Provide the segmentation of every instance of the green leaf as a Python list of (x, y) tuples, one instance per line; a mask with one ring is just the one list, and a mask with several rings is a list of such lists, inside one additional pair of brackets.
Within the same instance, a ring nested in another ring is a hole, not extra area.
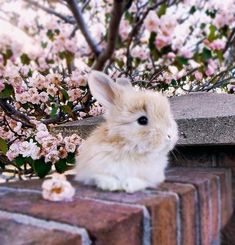
[(52, 165), (51, 163), (45, 163), (45, 162), (44, 158), (40, 158), (42, 159), (35, 160), (32, 165), (34, 169), (34, 170), (39, 177), (42, 178), (44, 177), (50, 172)]
[(217, 38), (216, 31), (216, 27), (214, 25), (210, 25), (209, 30), (210, 28), (210, 32), (208, 36), (208, 40), (211, 42), (215, 40)]
[(3, 91), (1, 92), (0, 93), (0, 98), (3, 99), (9, 98), (10, 96), (14, 95), (14, 90), (12, 86), (8, 84), (5, 84), (5, 87)]
[(65, 99), (66, 100), (70, 99), (69, 98), (69, 96), (66, 90), (64, 89), (62, 89), (60, 90), (63, 95), (63, 96)]
[(163, 3), (160, 7), (157, 13), (159, 17), (160, 17), (166, 13), (167, 8), (167, 4), (165, 3)]
[(190, 14), (194, 14), (196, 11), (197, 10), (195, 6), (192, 6), (189, 12)]
[(46, 43), (48, 42), (43, 42), (42, 40), (41, 45), (41, 46), (44, 50), (46, 48), (48, 44)]
[(20, 57), (22, 64), (27, 65), (31, 64), (30, 63), (30, 59), (27, 54), (23, 53)]
[(76, 160), (75, 157), (75, 153), (68, 153), (68, 155), (66, 159), (67, 163), (74, 164)]
[(206, 14), (212, 18), (213, 20), (215, 18), (217, 10), (208, 10), (210, 9), (206, 10)]
[(47, 33), (48, 38), (52, 41), (54, 40), (54, 35), (52, 31), (53, 30), (48, 30)]
[(188, 60), (186, 58), (182, 57), (176, 57), (176, 59), (175, 59), (178, 64), (178, 65), (182, 67), (183, 65), (187, 65), (188, 64)]
[(222, 50), (217, 50), (215, 51), (218, 59), (221, 64), (224, 58), (223, 53), (223, 51)]
[(206, 61), (212, 57), (212, 54), (210, 50), (206, 48), (203, 48), (202, 53), (202, 57), (204, 61)]
[(8, 148), (7, 141), (0, 137), (0, 151), (5, 155), (8, 150)]
[(151, 32), (148, 45), (151, 52), (152, 51), (156, 49), (154, 42), (155, 44), (156, 34), (155, 32)]
[(18, 167), (20, 167), (26, 163), (26, 162), (25, 158), (21, 155), (17, 156), (19, 157), (16, 157), (14, 161)]
[(62, 173), (67, 170), (68, 166), (67, 167), (66, 159), (61, 159), (55, 163), (55, 167), (57, 172), (60, 173)]
[(69, 114), (69, 115), (73, 115), (74, 114), (70, 106), (66, 105), (62, 105), (61, 108), (63, 112)]
[(55, 118), (57, 114), (58, 108), (59, 107), (55, 104), (53, 104), (52, 107), (51, 113), (50, 114), (51, 118)]

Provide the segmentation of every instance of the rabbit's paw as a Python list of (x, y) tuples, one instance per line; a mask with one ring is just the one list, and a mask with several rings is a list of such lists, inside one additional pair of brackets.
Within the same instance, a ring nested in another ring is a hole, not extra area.
[(141, 179), (137, 178), (132, 177), (134, 178), (130, 178), (126, 179), (122, 186), (125, 191), (129, 193), (131, 193), (145, 189), (149, 185), (146, 183), (147, 182)]
[(113, 177), (107, 176), (98, 176), (100, 177), (96, 178), (96, 186), (101, 189), (103, 190), (114, 191), (120, 190), (122, 189), (120, 184), (119, 180)]

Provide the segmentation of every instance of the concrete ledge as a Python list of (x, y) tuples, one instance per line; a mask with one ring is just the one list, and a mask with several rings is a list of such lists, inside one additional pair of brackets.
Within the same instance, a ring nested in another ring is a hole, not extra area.
[[(179, 127), (179, 134), (180, 138), (177, 145), (235, 145), (235, 96), (227, 94), (203, 93), (196, 93), (183, 96), (175, 97), (170, 99), (173, 112)], [(86, 138), (94, 128), (104, 120), (101, 116), (98, 117), (90, 118), (80, 121), (63, 124), (52, 129), (52, 132), (56, 133), (60, 132), (64, 135), (69, 135), (73, 133), (78, 133), (81, 137)]]

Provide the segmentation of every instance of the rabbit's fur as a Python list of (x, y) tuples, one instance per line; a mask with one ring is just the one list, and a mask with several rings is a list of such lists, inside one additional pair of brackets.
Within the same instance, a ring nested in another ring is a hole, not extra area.
[[(115, 84), (108, 76), (101, 72), (93, 71), (89, 76), (88, 83), (93, 96), (105, 107), (106, 111), (104, 116), (106, 121), (98, 127), (84, 143), (80, 149), (80, 153), (76, 160), (76, 180), (88, 185), (94, 185), (104, 190), (114, 191), (123, 190), (130, 193), (144, 189), (148, 187), (154, 187), (165, 180), (165, 176), (164, 171), (167, 165), (167, 156), (169, 151), (172, 150), (178, 138), (177, 125), (172, 115), (169, 103), (167, 98), (160, 94), (152, 91), (144, 90), (135, 90), (127, 79), (118, 79)], [(148, 121), (147, 125), (140, 125), (137, 119), (143, 116), (147, 117)]]

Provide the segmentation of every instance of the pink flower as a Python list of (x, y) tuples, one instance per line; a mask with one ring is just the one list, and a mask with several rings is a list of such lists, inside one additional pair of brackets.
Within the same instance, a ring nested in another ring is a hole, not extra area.
[(147, 30), (151, 32), (156, 32), (157, 30), (157, 29), (159, 22), (159, 18), (156, 13), (155, 11), (150, 11), (146, 18), (144, 22), (144, 24)]
[(149, 55), (149, 53), (147, 49), (146, 48), (142, 48), (138, 46), (136, 47), (131, 51), (131, 55), (135, 58), (140, 58), (138, 59), (144, 60), (148, 59)]
[(52, 175), (52, 179), (46, 180), (43, 182), (42, 187), (42, 195), (44, 199), (51, 201), (72, 201), (75, 194), (75, 190), (72, 186), (66, 179), (65, 175), (56, 174), (56, 173)]
[(212, 50), (223, 50), (225, 47), (226, 43), (225, 41), (221, 39), (217, 39), (217, 40), (212, 41), (214, 42), (209, 43), (208, 47), (209, 46)]
[(80, 90), (81, 89), (73, 89), (68, 91), (69, 99), (70, 101), (74, 101), (78, 100), (81, 96), (82, 94)]
[(159, 50), (166, 46), (170, 44), (170, 40), (172, 40), (167, 36), (158, 35), (156, 38), (155, 43), (156, 48)]
[(54, 84), (50, 84), (47, 89), (47, 93), (52, 96), (55, 96), (58, 91), (58, 90), (57, 86), (56, 88)]
[(49, 96), (48, 95), (46, 92), (42, 92), (39, 94), (40, 100), (41, 102), (45, 103), (49, 100)]
[(203, 74), (201, 72), (197, 71), (194, 73), (194, 75), (197, 81), (198, 80), (202, 80), (203, 76)]
[(120, 35), (122, 40), (125, 41), (127, 39), (131, 29), (130, 23), (127, 21), (123, 19), (122, 18), (119, 28), (119, 35)]
[(208, 65), (205, 73), (206, 73), (207, 76), (210, 76), (214, 74), (216, 69), (217, 69), (217, 64), (214, 60), (210, 59), (208, 62)]
[(188, 58), (192, 58), (193, 54), (192, 51), (191, 51), (187, 48), (183, 48), (179, 50), (179, 54), (184, 57), (190, 59)]
[(5, 86), (5, 83), (4, 85), (3, 80), (0, 80), (0, 92), (4, 90)]

